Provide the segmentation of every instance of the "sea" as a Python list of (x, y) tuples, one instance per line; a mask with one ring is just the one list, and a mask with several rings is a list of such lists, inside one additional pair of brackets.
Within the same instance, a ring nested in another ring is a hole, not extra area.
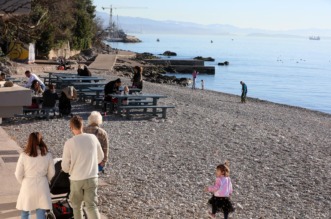
[[(204, 85), (205, 89), (232, 94), (240, 95), (241, 91), (240, 81), (244, 81), (248, 88), (248, 97), (252, 97), (277, 103), (301, 107), (331, 114), (331, 39), (310, 40), (308, 38), (280, 38), (249, 36), (235, 36), (187, 35), (168, 35), (146, 34), (134, 34), (143, 42), (139, 43), (110, 43), (113, 48), (132, 51), (140, 53), (147, 52), (157, 55), (161, 54), (165, 51), (169, 50), (177, 53), (176, 59), (191, 59), (197, 56), (210, 57), (214, 58), (215, 62), (205, 62), (205, 66), (215, 66), (216, 71), (216, 75), (198, 75), (196, 87), (201, 87), (201, 80), (204, 80)], [(190, 71), (189, 74), (171, 74), (177, 77), (191, 77)], [(229, 66), (218, 66), (218, 62), (229, 61)], [(160, 56), (165, 59), (169, 58)]]

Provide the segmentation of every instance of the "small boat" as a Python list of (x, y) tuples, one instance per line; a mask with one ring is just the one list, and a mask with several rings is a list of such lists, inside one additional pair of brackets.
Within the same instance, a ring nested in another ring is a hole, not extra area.
[(211, 43), (213, 43), (213, 40), (211, 40)]
[(320, 40), (320, 37), (318, 36), (311, 36), (310, 35), (309, 40)]
[(159, 38), (158, 37), (156, 41), (159, 42), (160, 42)]

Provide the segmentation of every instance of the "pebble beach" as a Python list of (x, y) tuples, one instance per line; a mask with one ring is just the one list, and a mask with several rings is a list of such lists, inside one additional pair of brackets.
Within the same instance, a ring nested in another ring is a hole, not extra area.
[[(104, 122), (102, 126), (108, 133), (110, 141), (110, 161), (104, 174), (99, 175), (103, 182), (99, 189), (99, 210), (110, 219), (123, 219), (150, 218), (175, 219), (208, 218), (205, 212), (209, 209), (207, 202), (211, 195), (203, 191), (205, 187), (214, 183), (215, 177), (215, 167), (226, 160), (230, 161), (230, 175), (234, 188), (232, 199), (237, 210), (229, 217), (233, 219), (262, 218), (289, 218), (294, 219), (331, 218), (331, 115), (315, 111), (248, 98), (247, 104), (241, 104), (239, 96), (205, 90), (194, 90), (183, 87), (145, 82), (143, 92), (163, 94), (169, 97), (158, 100), (160, 105), (175, 105), (177, 108), (167, 110), (167, 119), (155, 117), (135, 116), (129, 120), (122, 116), (103, 114)], [(29, 133), (40, 131), (54, 158), (62, 156), (63, 145), (72, 135), (69, 128), (69, 117), (48, 120), (12, 119), (3, 123), (2, 127), (21, 147), (25, 146)], [(73, 102), (73, 114), (81, 115), (86, 123), (90, 112), (94, 110), (102, 111), (87, 103)], [(118, 76), (94, 72), (109, 79), (114, 79)], [(122, 78), (122, 84), (131, 84), (128, 78)], [(241, 87), (238, 80), (238, 95), (240, 94)]]

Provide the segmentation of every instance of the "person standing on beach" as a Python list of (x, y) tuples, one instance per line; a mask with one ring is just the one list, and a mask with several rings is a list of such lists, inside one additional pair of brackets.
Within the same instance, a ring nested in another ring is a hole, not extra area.
[(241, 102), (242, 103), (246, 103), (246, 98), (248, 89), (247, 91), (247, 85), (242, 81), (240, 81), (240, 83), (242, 86)]
[(71, 202), (75, 219), (82, 219), (82, 203), (84, 202), (88, 218), (100, 219), (100, 215), (97, 207), (98, 201), (97, 197), (98, 175), (98, 164), (101, 163), (104, 158), (104, 154), (99, 141), (94, 134), (83, 133), (83, 119), (79, 116), (73, 116), (70, 120), (70, 128), (74, 136), (65, 142), (63, 150), (62, 162), (61, 164), (62, 170), (70, 175), (70, 194), (69, 198)]
[(104, 129), (100, 128), (100, 126), (102, 123), (102, 118), (101, 114), (97, 111), (92, 111), (89, 117), (88, 118), (88, 126), (86, 127), (84, 127), (83, 131), (86, 133), (94, 134), (98, 139), (101, 145), (102, 149), (104, 153), (104, 157), (102, 161), (99, 164), (99, 171), (103, 171), (105, 166), (107, 163), (108, 162), (109, 146), (108, 134), (107, 133)]
[(212, 212), (208, 212), (208, 216), (211, 218), (216, 218), (216, 213), (219, 212), (223, 212), (224, 216), (224, 219), (228, 219), (228, 215), (235, 210), (231, 201), (230, 202), (230, 197), (233, 191), (231, 180), (229, 176), (230, 172), (229, 166), (229, 162), (227, 161), (223, 164), (221, 164), (216, 167), (216, 181), (214, 185), (205, 188), (205, 192), (212, 192), (213, 194), (212, 198), (210, 199), (208, 203), (210, 204), (212, 208)]
[(198, 71), (194, 70), (192, 74), (193, 81), (192, 88), (193, 89), (197, 88), (196, 87), (196, 81), (197, 75), (200, 73)]

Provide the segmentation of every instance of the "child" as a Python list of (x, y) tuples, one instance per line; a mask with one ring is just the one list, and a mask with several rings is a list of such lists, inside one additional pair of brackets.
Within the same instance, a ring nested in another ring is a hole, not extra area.
[(223, 212), (224, 214), (224, 219), (228, 219), (228, 217), (229, 213), (234, 211), (234, 209), (233, 205), (230, 200), (230, 194), (231, 196), (233, 190), (231, 180), (229, 176), (230, 171), (229, 168), (229, 163), (227, 160), (225, 163), (217, 166), (216, 171), (216, 181), (214, 186), (210, 186), (206, 188), (205, 189), (206, 192), (212, 192), (213, 194), (212, 198), (210, 199), (208, 203), (210, 204), (212, 208), (212, 213), (208, 212), (209, 217), (212, 218), (216, 218), (216, 213), (219, 212)]

